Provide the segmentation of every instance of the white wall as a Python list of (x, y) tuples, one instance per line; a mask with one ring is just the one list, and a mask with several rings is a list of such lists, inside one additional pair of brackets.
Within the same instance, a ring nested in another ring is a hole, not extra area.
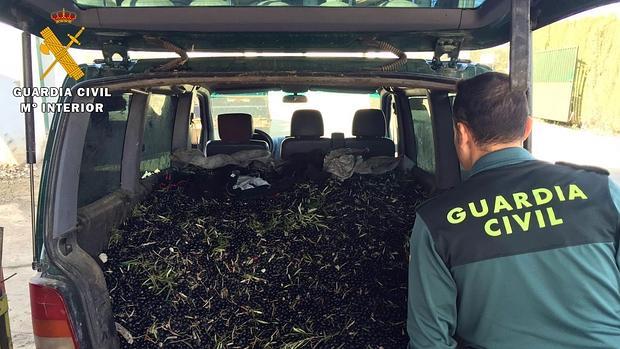
[[(3, 53), (0, 57), (0, 164), (25, 164), (25, 138), (24, 117), (20, 112), (19, 105), (24, 99), (13, 97), (12, 92), (13, 88), (22, 85), (22, 77), (21, 31), (7, 25), (0, 23), (0, 43)], [(38, 111), (35, 114), (35, 126), (37, 142), (37, 160), (42, 159), (46, 138), (46, 133), (43, 114)], [(32, 39), (34, 86), (40, 85), (37, 61), (36, 40)], [(49, 80), (55, 83), (56, 76), (51, 76)], [(39, 105), (41, 100), (35, 100)]]

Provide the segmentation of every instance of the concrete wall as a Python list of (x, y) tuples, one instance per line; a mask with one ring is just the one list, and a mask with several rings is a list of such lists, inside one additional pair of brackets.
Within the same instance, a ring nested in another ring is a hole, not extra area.
[[(620, 133), (620, 75), (620, 21), (620, 4), (616, 4), (595, 9), (591, 12), (578, 15), (537, 30), (533, 34), (533, 53), (563, 48), (578, 47), (578, 67), (576, 81), (577, 85), (573, 91), (573, 105), (574, 121), (585, 128), (607, 132)], [(508, 44), (489, 49), (467, 52), (462, 56), (471, 60), (489, 65), (495, 70), (507, 73), (509, 65), (509, 48)]]
[(573, 92), (577, 119), (584, 127), (605, 130), (611, 130), (620, 134), (620, 58), (620, 18), (613, 15), (602, 15), (594, 17), (577, 18), (550, 25), (535, 32), (533, 43), (534, 52), (569, 47), (578, 47), (578, 83)]

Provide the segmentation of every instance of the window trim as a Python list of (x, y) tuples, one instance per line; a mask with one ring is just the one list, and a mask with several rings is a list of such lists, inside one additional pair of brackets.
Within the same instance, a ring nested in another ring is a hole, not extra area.
[(135, 92), (132, 96), (130, 105), (122, 157), (121, 164), (121, 188), (126, 190), (132, 193), (136, 193), (140, 171), (141, 153), (143, 139), (146, 107), (149, 95)]
[[(174, 103), (173, 107), (173, 111), (172, 133), (170, 143), (170, 155), (172, 155), (173, 151), (174, 130), (176, 119), (176, 114), (178, 107), (179, 100), (178, 96), (172, 93), (162, 92), (160, 94), (160, 90), (154, 91), (156, 92), (150, 91), (148, 95), (143, 114), (143, 118), (142, 129), (143, 129), (139, 147), (139, 154), (137, 166), (138, 166), (138, 173), (137, 178), (141, 180), (141, 165), (144, 158), (144, 133), (146, 125), (146, 111), (149, 104), (150, 100), (153, 95), (160, 95), (170, 97)], [(158, 169), (163, 171), (164, 169)]]
[(214, 126), (212, 114), (213, 114), (211, 96), (209, 93), (204, 93), (203, 98), (205, 99), (206, 105), (204, 106), (205, 110), (205, 125), (206, 125), (205, 129), (206, 139), (203, 150), (206, 152), (206, 144), (210, 141), (215, 139)]
[(411, 159), (417, 159), (417, 147), (415, 141), (415, 136), (408, 98), (404, 90), (398, 90), (394, 92), (396, 108), (396, 114), (399, 120), (398, 126), (399, 132), (399, 154), (404, 154)]
[(193, 99), (193, 93), (187, 92), (177, 96), (172, 96), (172, 98), (176, 98), (176, 107), (174, 115), (171, 149), (171, 153), (180, 149), (187, 149), (191, 147), (191, 141), (189, 133), (190, 121), (190, 117), (192, 109)]
[(429, 110), (433, 127), (435, 147), (436, 184), (439, 189), (447, 189), (455, 186), (461, 182), (461, 173), (458, 158), (454, 144), (454, 138), (452, 116), (452, 108), (450, 102), (448, 91), (436, 90), (438, 91), (429, 91), (428, 95), (429, 101)]

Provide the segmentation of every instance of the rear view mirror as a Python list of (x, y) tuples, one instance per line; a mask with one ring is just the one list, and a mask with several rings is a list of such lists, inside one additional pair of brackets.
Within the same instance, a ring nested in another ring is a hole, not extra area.
[(308, 100), (306, 96), (304, 95), (292, 94), (294, 95), (285, 95), (282, 100), (283, 103), (307, 103)]

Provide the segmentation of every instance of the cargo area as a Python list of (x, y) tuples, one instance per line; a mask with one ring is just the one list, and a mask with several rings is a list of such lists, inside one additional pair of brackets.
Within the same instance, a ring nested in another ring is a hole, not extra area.
[[(111, 233), (108, 249), (99, 257), (111, 298), (112, 309), (122, 348), (404, 348), (408, 340), (406, 331), (408, 244), (416, 209), (429, 195), (412, 174), (399, 169), (380, 174), (354, 174), (348, 179), (336, 178), (307, 157), (285, 162), (274, 169), (228, 166), (214, 170), (187, 165), (154, 175), (157, 179), (152, 192), (136, 205), (128, 218)], [(271, 186), (245, 193), (234, 189), (235, 177), (246, 176), (265, 179)]]
[(105, 84), (112, 96), (91, 98), (92, 103), (104, 105), (103, 112), (70, 114), (55, 119), (58, 132), (72, 134), (50, 148), (52, 165), (63, 167), (62, 175), (52, 177), (47, 192), (58, 211), (49, 205), (39, 210), (52, 215), (45, 239), (37, 242), (54, 265), (32, 282), (43, 290), (60, 289), (72, 338), (103, 348), (401, 348), (407, 346), (407, 295), (409, 240), (417, 207), (432, 195), (458, 182), (458, 164), (453, 148), (442, 147), (439, 139), (452, 139), (450, 109), (453, 80), (292, 74), (284, 76), (238, 75), (224, 77), (164, 77), (154, 80), (96, 80), (92, 85)]

